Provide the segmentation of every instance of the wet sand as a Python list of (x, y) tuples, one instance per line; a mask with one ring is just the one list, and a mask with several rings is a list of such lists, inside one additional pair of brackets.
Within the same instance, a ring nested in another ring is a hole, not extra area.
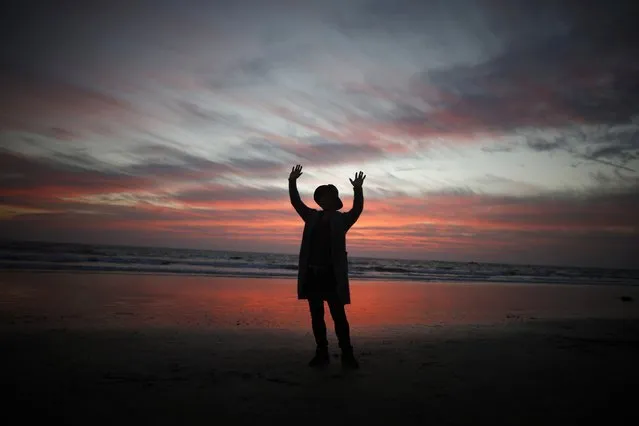
[[(295, 284), (285, 280), (253, 280), (97, 274), (11, 274), (0, 274), (0, 378), (7, 393), (5, 414), (27, 423), (30, 419), (65, 424), (274, 424), (278, 423), (333, 424), (582, 424), (596, 419), (608, 422), (636, 416), (632, 395), (639, 380), (639, 317), (636, 288), (560, 288), (517, 285), (445, 286), (404, 283), (353, 283), (354, 304), (348, 308), (360, 370), (347, 373), (341, 369), (330, 319), (328, 323), (333, 363), (321, 372), (305, 366), (314, 348), (305, 306), (288, 293)], [(634, 301), (620, 301), (625, 294)]]

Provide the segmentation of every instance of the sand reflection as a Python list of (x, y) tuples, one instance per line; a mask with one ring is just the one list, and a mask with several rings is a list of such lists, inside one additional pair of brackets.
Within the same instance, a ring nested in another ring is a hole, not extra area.
[[(308, 330), (310, 323), (306, 302), (297, 300), (295, 282), (290, 279), (259, 279), (145, 275), (42, 273), (6, 273), (0, 276), (0, 317), (3, 325), (38, 325), (72, 327), (161, 327), (270, 328), (296, 330)], [(352, 286), (353, 305), (346, 307), (353, 331), (389, 327), (446, 324), (470, 324), (531, 319), (639, 317), (635, 302), (622, 302), (622, 295), (639, 300), (639, 288), (633, 287), (505, 284), (470, 283), (466, 284), (353, 281)]]

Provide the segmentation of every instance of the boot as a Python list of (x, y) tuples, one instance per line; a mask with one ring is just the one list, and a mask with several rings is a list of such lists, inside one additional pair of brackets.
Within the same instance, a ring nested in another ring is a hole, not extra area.
[(323, 367), (329, 364), (330, 360), (328, 351), (328, 347), (317, 347), (315, 355), (312, 359), (308, 364), (311, 367)]
[(349, 349), (343, 349), (342, 352), (341, 359), (342, 367), (353, 370), (359, 368), (359, 364), (355, 357), (354, 356), (352, 348), (347, 348)]

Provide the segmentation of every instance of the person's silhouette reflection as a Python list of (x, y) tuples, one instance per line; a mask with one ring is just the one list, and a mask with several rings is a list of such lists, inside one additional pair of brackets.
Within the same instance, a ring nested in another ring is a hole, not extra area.
[(295, 183), (302, 173), (302, 167), (298, 165), (291, 170), (289, 177), (289, 192), (291, 203), (305, 223), (300, 251), (297, 289), (299, 298), (308, 300), (312, 323), (312, 327), (317, 347), (315, 355), (310, 362), (309, 366), (326, 366), (329, 362), (327, 334), (324, 316), (324, 301), (328, 304), (335, 325), (335, 329), (342, 355), (342, 366), (349, 368), (358, 368), (358, 363), (354, 355), (350, 337), (350, 330), (344, 306), (351, 303), (348, 275), (348, 263), (345, 239), (346, 234), (359, 217), (363, 209), (363, 183), (366, 176), (361, 171), (355, 175), (355, 179), (349, 179), (354, 188), (354, 200), (352, 209), (345, 213), (337, 211), (343, 207), (337, 188), (332, 185), (321, 185), (314, 191), (314, 199), (323, 210), (311, 209), (302, 202)]

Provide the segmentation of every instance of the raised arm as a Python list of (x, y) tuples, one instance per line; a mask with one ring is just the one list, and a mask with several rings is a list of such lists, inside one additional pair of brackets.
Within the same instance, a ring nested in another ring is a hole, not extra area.
[(307, 206), (303, 202), (300, 197), (297, 187), (296, 183), (297, 179), (301, 176), (302, 172), (302, 165), (296, 165), (292, 170), (288, 179), (289, 183), (289, 194), (291, 203), (301, 218), (306, 222), (312, 210)]
[(363, 182), (366, 176), (361, 171), (355, 175), (355, 180), (349, 179), (352, 185), (353, 185), (354, 195), (353, 205), (352, 209), (344, 214), (344, 218), (345, 228), (347, 232), (354, 224), (357, 221), (363, 210), (364, 205), (363, 188)]

